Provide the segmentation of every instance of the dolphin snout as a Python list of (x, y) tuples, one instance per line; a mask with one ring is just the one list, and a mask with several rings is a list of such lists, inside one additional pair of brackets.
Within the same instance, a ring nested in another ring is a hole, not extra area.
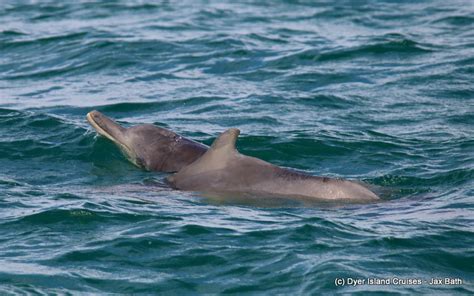
[(88, 120), (90, 118), (91, 118), (95, 120), (99, 118), (100, 118), (101, 114), (103, 117), (103, 114), (98, 111), (94, 110), (92, 111), (90, 111), (87, 115)]
[(89, 112), (86, 117), (88, 121), (95, 130), (100, 134), (108, 138), (113, 141), (124, 145), (124, 133), (126, 129), (121, 126), (113, 120), (100, 112), (95, 110)]
[(114, 123), (111, 125), (118, 125), (118, 124), (114, 122), (114, 121), (98, 111), (94, 110), (87, 114), (87, 119), (91, 125), (98, 125), (102, 128), (107, 126), (107, 120), (109, 123)]

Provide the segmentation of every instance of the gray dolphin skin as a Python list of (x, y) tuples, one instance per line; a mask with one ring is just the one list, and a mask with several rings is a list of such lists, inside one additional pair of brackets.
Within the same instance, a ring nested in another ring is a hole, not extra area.
[(235, 146), (237, 138), (240, 133), (238, 129), (232, 128), (221, 134), (214, 142), (209, 150), (196, 161), (180, 170), (175, 174), (168, 177), (167, 182), (175, 189), (194, 191), (215, 194), (248, 194), (256, 196), (276, 196), (318, 201), (334, 201), (367, 202), (381, 200), (378, 196), (362, 185), (351, 181), (314, 176), (299, 172), (275, 166), (269, 163), (256, 158), (243, 155), (238, 152)]
[(149, 124), (135, 126), (128, 128), (123, 127), (110, 118), (99, 112), (94, 110), (87, 114), (87, 120), (98, 133), (106, 137), (115, 143), (129, 159), (132, 163), (141, 168), (151, 171), (172, 172), (176, 172), (195, 161), (207, 151), (208, 147), (199, 143), (185, 138), (169, 130)]

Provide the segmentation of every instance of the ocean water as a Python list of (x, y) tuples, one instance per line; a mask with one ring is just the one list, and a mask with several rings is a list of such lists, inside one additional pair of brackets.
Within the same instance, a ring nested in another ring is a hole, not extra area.
[[(5, 0), (0, 2), (0, 294), (101, 294), (106, 293), (196, 295), (219, 294), (280, 294), (289, 295), (353, 294), (432, 295), (474, 294), (474, 1), (367, 1), (37, 1)], [(241, 152), (283, 166), (303, 170), (311, 174), (361, 180), (377, 187), (384, 201), (372, 204), (304, 204), (254, 200), (212, 200), (195, 193), (170, 190), (161, 182), (166, 174), (142, 171), (131, 164), (112, 143), (96, 134), (84, 118), (94, 108), (128, 126), (150, 122), (209, 145), (219, 133), (233, 126), (242, 130), (237, 146)], [(369, 284), (369, 279), (390, 280), (389, 284)], [(440, 285), (429, 284), (432, 278), (443, 279)], [(454, 279), (453, 285), (444, 284), (444, 278)]]

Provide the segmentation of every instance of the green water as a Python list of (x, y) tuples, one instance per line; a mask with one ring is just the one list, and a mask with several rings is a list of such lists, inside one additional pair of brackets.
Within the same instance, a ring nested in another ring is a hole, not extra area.
[[(274, 294), (299, 295), (342, 294), (446, 295), (474, 293), (474, 210), (474, 1), (241, 1), (6, 1), (0, 2), (0, 294), (104, 294), (108, 293), (192, 295), (221, 294)], [(128, 126), (150, 122), (209, 145), (226, 128), (237, 127), (242, 131), (237, 144), (240, 151), (284, 167), (296, 168), (317, 175), (362, 180), (378, 188), (384, 202), (365, 205), (329, 204), (308, 206), (257, 200), (210, 200), (197, 193), (174, 191), (162, 183), (165, 174), (142, 171), (130, 164), (113, 144), (95, 134), (84, 118), (94, 108)], [(429, 285), (431, 278), (459, 278), (463, 283), (452, 285)], [(369, 285), (366, 278), (391, 279), (391, 285)], [(394, 278), (422, 280), (422, 284), (393, 284)], [(350, 286), (349, 279), (366, 279), (366, 284)], [(336, 279), (344, 279), (345, 286), (336, 286)]]

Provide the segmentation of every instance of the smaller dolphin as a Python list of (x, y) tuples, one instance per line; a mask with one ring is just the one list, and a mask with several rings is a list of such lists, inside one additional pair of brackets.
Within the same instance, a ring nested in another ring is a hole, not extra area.
[(353, 202), (358, 201), (364, 202), (380, 200), (378, 196), (362, 185), (351, 181), (314, 176), (288, 169), (278, 167), (259, 159), (240, 154), (236, 149), (235, 144), (240, 131), (234, 127), (224, 132), (215, 140), (210, 149), (197, 160), (188, 166), (184, 167), (175, 174), (167, 177), (167, 182), (176, 189), (195, 191), (220, 195), (239, 194), (259, 196), (270, 196), (299, 198), (303, 200), (338, 201), (345, 200)]
[(172, 172), (176, 172), (195, 161), (207, 151), (208, 147), (199, 143), (185, 138), (169, 130), (149, 124), (142, 125), (125, 128), (106, 116), (99, 112), (94, 110), (87, 114), (87, 120), (96, 130), (100, 134), (106, 137), (115, 143), (119, 147), (132, 163), (141, 168), (151, 171)]

